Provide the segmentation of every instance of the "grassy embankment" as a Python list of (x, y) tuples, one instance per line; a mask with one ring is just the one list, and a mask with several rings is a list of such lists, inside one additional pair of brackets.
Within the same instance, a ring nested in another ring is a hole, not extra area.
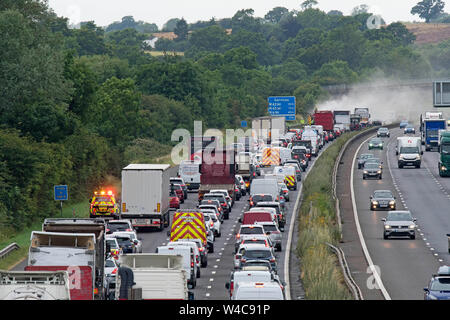
[(336, 219), (335, 202), (332, 196), (332, 177), (334, 165), (340, 151), (346, 142), (357, 133), (345, 133), (325, 150), (304, 182), (303, 191), (303, 200), (299, 212), (299, 234), (297, 252), (300, 260), (302, 272), (301, 276), (307, 300), (348, 300), (353, 298), (346, 285), (337, 258), (326, 244), (327, 242), (338, 246), (340, 236)]

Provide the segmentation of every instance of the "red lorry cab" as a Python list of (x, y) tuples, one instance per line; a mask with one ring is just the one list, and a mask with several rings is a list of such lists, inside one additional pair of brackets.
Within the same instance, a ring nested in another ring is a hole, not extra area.
[(270, 213), (266, 211), (250, 211), (244, 213), (242, 221), (242, 224), (247, 225), (251, 225), (256, 223), (254, 222), (274, 222)]

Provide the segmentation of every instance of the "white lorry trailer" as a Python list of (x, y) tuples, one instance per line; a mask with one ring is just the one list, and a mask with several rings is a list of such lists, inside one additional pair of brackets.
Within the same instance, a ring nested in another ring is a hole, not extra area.
[(69, 279), (68, 271), (8, 271), (0, 270), (0, 300), (70, 300)]
[(170, 225), (169, 210), (170, 173), (169, 171), (170, 165), (166, 164), (130, 164), (122, 170), (122, 202), (121, 219), (126, 219), (131, 221), (134, 228), (156, 228), (161, 231)]
[[(188, 291), (187, 284), (187, 276), (183, 266), (183, 257), (178, 255), (150, 254), (127, 254), (119, 256), (118, 264), (122, 267), (127, 267), (132, 270), (134, 278), (135, 286), (142, 289), (142, 300), (183, 300), (192, 299), (193, 295)], [(121, 278), (119, 273), (117, 276), (116, 292), (115, 296), (118, 300), (120, 296)]]
[(271, 144), (272, 141), (275, 141), (286, 133), (286, 122), (285, 117), (261, 117), (252, 120), (252, 134), (253, 140), (258, 141), (256, 140), (261, 139), (267, 144)]

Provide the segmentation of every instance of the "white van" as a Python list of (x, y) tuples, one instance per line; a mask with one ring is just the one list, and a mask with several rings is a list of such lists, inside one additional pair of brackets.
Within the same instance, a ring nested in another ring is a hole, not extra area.
[(285, 162), (291, 160), (292, 158), (292, 150), (288, 148), (280, 148), (280, 161), (283, 166)]
[(168, 243), (167, 246), (191, 246), (194, 252), (195, 261), (197, 266), (196, 277), (199, 278), (201, 274), (200, 271), (201, 265), (200, 252), (198, 247), (196, 243), (182, 239), (177, 240), (179, 241), (173, 241)]
[(251, 196), (257, 194), (271, 194), (274, 200), (275, 199), (279, 199), (278, 184), (277, 180), (272, 178), (270, 179), (253, 179), (253, 180), (250, 187), (250, 194)]
[(235, 285), (232, 297), (230, 298), (233, 300), (285, 300), (284, 294), (282, 289), (278, 283), (274, 282), (243, 282), (241, 281)]
[(318, 146), (319, 138), (317, 132), (313, 130), (305, 130), (302, 134), (302, 140), (311, 141), (311, 149), (312, 147), (311, 154), (315, 155), (316, 157), (319, 151), (319, 144)]
[(179, 168), (179, 175), (184, 181), (188, 189), (189, 190), (198, 189), (200, 185), (200, 176), (201, 178), (200, 169), (200, 162), (196, 161), (185, 160), (180, 163)]
[(156, 248), (156, 253), (160, 254), (169, 255), (179, 255), (183, 257), (183, 267), (187, 275), (189, 275), (188, 279), (187, 284), (194, 288), (196, 287), (196, 282), (197, 266), (195, 262), (195, 256), (192, 247), (187, 245), (185, 246), (160, 246)]

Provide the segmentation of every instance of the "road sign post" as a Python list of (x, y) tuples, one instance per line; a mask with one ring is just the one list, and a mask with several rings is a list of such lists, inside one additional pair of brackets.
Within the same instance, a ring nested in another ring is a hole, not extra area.
[(67, 201), (68, 199), (68, 186), (66, 185), (56, 185), (58, 186), (54, 186), (54, 200), (56, 201), (60, 201), (60, 202), (61, 218), (62, 216), (63, 201)]
[(286, 121), (296, 121), (296, 100), (295, 96), (283, 96), (281, 97), (268, 97), (268, 111), (271, 116), (285, 117)]

